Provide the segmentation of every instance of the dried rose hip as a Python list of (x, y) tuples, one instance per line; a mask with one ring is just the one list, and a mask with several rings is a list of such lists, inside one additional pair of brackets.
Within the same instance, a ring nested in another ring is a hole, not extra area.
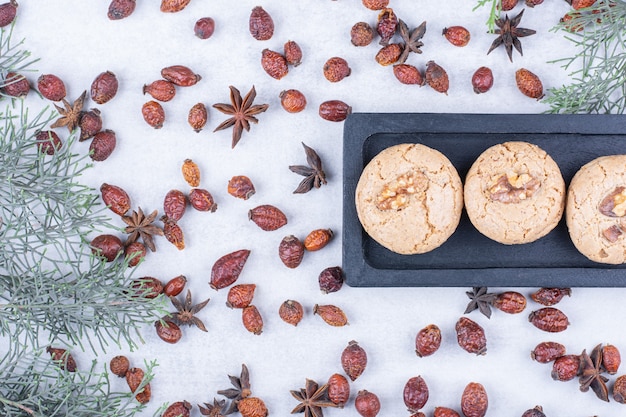
[(296, 326), (301, 320), (304, 314), (303, 306), (297, 301), (293, 300), (285, 300), (279, 308), (279, 317), (285, 322), (294, 326)]
[(401, 83), (409, 85), (417, 85), (421, 86), (425, 84), (425, 80), (421, 73), (415, 66), (408, 64), (397, 64), (399, 65), (394, 65), (393, 70), (395, 76)]
[(328, 81), (333, 82), (338, 82), (347, 77), (351, 74), (351, 69), (348, 64), (346, 60), (340, 57), (332, 57), (327, 60), (323, 66), (323, 72), (324, 76)]
[(212, 268), (210, 282), (211, 288), (218, 290), (229, 286), (237, 280), (244, 267), (251, 250), (243, 249), (224, 255), (215, 262)]
[(6, 95), (13, 97), (24, 97), (29, 93), (30, 89), (30, 85), (26, 77), (22, 75), (15, 72), (8, 72), (5, 77), (3, 83), (2, 92)]
[(527, 302), (525, 296), (518, 292), (512, 291), (506, 291), (498, 294), (492, 304), (496, 308), (506, 313), (513, 314), (521, 313), (525, 309)]
[(200, 173), (200, 169), (198, 165), (194, 161), (190, 159), (185, 159), (182, 165), (181, 169), (184, 180), (192, 187), (198, 187), (200, 183), (201, 174)]
[(534, 408), (526, 410), (522, 415), (521, 417), (546, 417), (541, 406), (535, 406)]
[(534, 326), (541, 330), (549, 332), (560, 332), (566, 330), (569, 324), (569, 320), (565, 314), (559, 310), (553, 307), (545, 307), (530, 313), (529, 320)]
[(565, 296), (571, 296), (571, 288), (540, 288), (540, 289), (531, 294), (531, 299), (536, 302), (543, 305), (547, 306), (551, 306), (556, 304), (560, 302)]
[(444, 69), (433, 61), (429, 61), (427, 64), (427, 68), (425, 73), (426, 83), (431, 87), (438, 92), (446, 94), (449, 88), (449, 81), (447, 73)]
[(380, 10), (388, 6), (389, 2), (389, 0), (362, 0), (363, 5), (367, 8), (371, 10)]
[(350, 32), (350, 36), (351, 42), (354, 46), (361, 47), (369, 45), (373, 41), (375, 34), (374, 30), (369, 23), (365, 22), (358, 22), (353, 25)]
[(461, 317), (456, 324), (455, 328), (457, 336), (457, 341), (460, 347), (470, 353), (474, 353), (478, 355), (484, 355), (487, 350), (487, 342), (483, 328), (475, 322), (466, 317)]
[(142, 115), (147, 124), (156, 129), (160, 129), (163, 125), (165, 121), (165, 112), (162, 106), (158, 102), (154, 101), (147, 101), (142, 107)]
[(606, 372), (612, 375), (616, 374), (618, 370), (621, 363), (621, 356), (618, 348), (613, 345), (608, 344), (602, 347), (602, 366)]
[(7, 2), (0, 5), (0, 27), (4, 27), (7, 26), (13, 22), (16, 16), (18, 4), (16, 0), (11, 0)]
[(410, 413), (415, 413), (424, 407), (429, 397), (429, 390), (427, 384), (421, 376), (409, 378), (404, 387), (403, 394), (404, 402)]
[(383, 8), (379, 14), (376, 27), (376, 30), (380, 37), (379, 44), (383, 46), (387, 45), (391, 39), (395, 34), (398, 26), (398, 19), (394, 12), (392, 8)]
[(350, 386), (348, 381), (342, 374), (335, 373), (329, 377), (327, 384), (328, 388), (328, 396), (331, 402), (335, 403), (340, 409), (348, 402), (350, 394)]
[(147, 253), (146, 247), (141, 242), (135, 241), (125, 246), (124, 251), (125, 258), (128, 260), (128, 266), (133, 267), (139, 264), (145, 257)]
[(185, 247), (184, 234), (181, 228), (176, 222), (165, 215), (160, 218), (164, 225), (163, 229), (163, 233), (167, 240), (175, 246), (179, 250), (183, 250)]
[(167, 282), (163, 288), (163, 293), (169, 297), (176, 296), (180, 294), (184, 288), (187, 282), (187, 278), (183, 275), (178, 275)]
[(346, 314), (344, 313), (342, 309), (334, 305), (320, 305), (316, 304), (313, 309), (313, 313), (319, 315), (325, 322), (331, 326), (336, 327), (341, 327), (349, 324)]
[(300, 112), (305, 109), (307, 103), (306, 98), (299, 90), (293, 89), (288, 90), (284, 90), (278, 95), (281, 101), (281, 105), (283, 109), (290, 113), (296, 113)]
[(596, 1), (597, 0), (572, 0), (571, 3), (573, 9), (578, 10), (580, 9), (589, 7), (593, 5)]
[(88, 111), (82, 112), (80, 118), (79, 122), (80, 134), (79, 141), (84, 141), (95, 136), (99, 132), (101, 131), (103, 125), (99, 110), (94, 108)]
[(255, 194), (255, 188), (251, 180), (246, 176), (241, 175), (237, 176), (234, 176), (229, 180), (227, 188), (227, 192), (234, 197), (239, 198), (246, 200)]
[(250, 305), (242, 309), (242, 321), (245, 328), (250, 332), (256, 335), (261, 335), (263, 328), (263, 320), (261, 315), (256, 306)]
[(261, 63), (262, 67), (266, 73), (275, 79), (279, 80), (288, 74), (288, 66), (286, 58), (281, 54), (275, 51), (266, 48), (262, 50)]
[(213, 18), (209, 17), (204, 17), (197, 20), (194, 26), (194, 35), (201, 39), (206, 39), (210, 38), (213, 34), (215, 29), (215, 22)]
[(283, 50), (283, 54), (288, 64), (295, 67), (301, 64), (302, 56), (302, 51), (299, 45), (295, 41), (289, 40), (284, 44)]
[(119, 355), (114, 357), (110, 360), (109, 367), (113, 374), (119, 377), (125, 377), (127, 372), (130, 367), (130, 363), (128, 357), (121, 355)]
[(330, 267), (323, 270), (318, 277), (318, 281), (320, 289), (323, 293), (329, 293), (339, 291), (341, 288), (345, 279), (344, 273), (341, 267), (337, 266), (335, 267)]
[(165, 196), (163, 206), (165, 215), (172, 220), (177, 221), (181, 219), (184, 215), (187, 203), (187, 200), (183, 192), (179, 190), (173, 189), (168, 192)]
[(104, 161), (111, 155), (114, 150), (116, 146), (116, 136), (114, 131), (108, 129), (103, 131), (98, 132), (93, 138), (90, 144), (89, 150), (91, 159), (95, 161)]
[(321, 118), (328, 121), (339, 122), (345, 120), (349, 114), (351, 114), (352, 110), (351, 106), (340, 100), (330, 100), (321, 103), (319, 107), (319, 114)]
[(509, 11), (513, 9), (517, 4), (518, 2), (518, 0), (501, 0), (501, 5), (502, 11)]
[(264, 231), (274, 231), (287, 224), (288, 221), (286, 215), (278, 208), (272, 205), (261, 205), (249, 210), (248, 217), (252, 221)]
[(129, 16), (134, 12), (136, 5), (136, 0), (112, 0), (109, 5), (108, 11), (107, 15), (110, 20), (120, 20), (125, 18)]
[(269, 414), (266, 406), (264, 402), (260, 398), (256, 397), (247, 397), (240, 399), (237, 405), (238, 410), (242, 417), (265, 417)]
[(207, 190), (199, 188), (195, 188), (190, 191), (189, 195), (189, 199), (191, 206), (195, 209), (199, 211), (210, 212), (215, 212), (218, 206), (215, 202), (210, 192)]
[(189, 4), (191, 0), (162, 0), (160, 8), (161, 12), (170, 13), (174, 13), (178, 12), (182, 10)]
[(110, 71), (105, 71), (98, 75), (92, 83), (90, 92), (92, 100), (98, 104), (104, 104), (114, 98), (117, 93), (119, 85), (118, 79), (114, 73)]
[(520, 68), (522, 69), (517, 70), (515, 74), (516, 84), (518, 88), (525, 96), (539, 100), (544, 96), (543, 89), (543, 85), (541, 81), (538, 76), (525, 68)]
[(76, 372), (77, 366), (75, 360), (69, 351), (65, 349), (61, 348), (54, 348), (49, 346), (45, 349), (51, 356), (52, 360), (57, 363), (59, 367), (63, 370), (70, 372)]
[(562, 381), (568, 381), (573, 379), (579, 374), (580, 364), (580, 359), (579, 355), (564, 355), (559, 357), (554, 361), (551, 373), (551, 377), (555, 380)]
[(107, 207), (115, 213), (121, 216), (125, 215), (130, 209), (130, 197), (122, 188), (111, 184), (103, 183), (100, 188), (101, 195), (104, 203)]
[(164, 412), (161, 417), (189, 417), (192, 406), (189, 402), (185, 401), (177, 401), (168, 406)]
[(548, 363), (556, 359), (561, 356), (565, 355), (566, 351), (565, 346), (559, 343), (555, 342), (540, 342), (531, 352), (531, 358), (536, 361), (540, 363)]
[(449, 408), (445, 407), (436, 407), (434, 411), (433, 417), (460, 417), (460, 415), (455, 411)]
[(308, 234), (305, 239), (304, 242), (305, 249), (309, 251), (316, 251), (321, 249), (328, 245), (328, 244), (332, 239), (334, 235), (333, 231), (330, 229), (315, 229)]
[(483, 66), (475, 71), (472, 77), (472, 83), (473, 91), (477, 94), (485, 93), (490, 90), (493, 85), (493, 74), (490, 68)]
[(358, 413), (363, 417), (376, 417), (380, 410), (381, 405), (378, 397), (373, 393), (366, 390), (362, 390), (357, 393), (355, 400), (355, 407)]
[(256, 284), (238, 284), (230, 288), (227, 297), (226, 305), (230, 308), (244, 308), (250, 305), (252, 301), (256, 287)]
[(112, 262), (123, 250), (123, 245), (121, 240), (116, 236), (109, 234), (103, 234), (96, 237), (92, 240), (90, 244), (92, 251), (96, 255), (103, 256), (107, 262)]
[(192, 127), (195, 132), (199, 132), (203, 129), (207, 122), (208, 118), (208, 112), (206, 106), (202, 103), (198, 103), (191, 107), (188, 113), (188, 124)]
[(268, 12), (264, 10), (261, 6), (256, 6), (258, 7), (253, 8), (251, 14), (249, 18), (249, 30), (252, 36), (257, 40), (269, 40), (273, 36), (274, 30), (274, 23), (272, 18)]
[(388, 66), (393, 64), (397, 62), (402, 54), (402, 46), (396, 43), (391, 43), (382, 47), (375, 56), (375, 59), (377, 63), (383, 66)]
[(54, 155), (55, 152), (63, 146), (62, 142), (59, 136), (54, 131), (48, 130), (37, 132), (36, 137), (36, 141), (38, 148), (39, 152), (49, 155)]
[(467, 417), (484, 417), (488, 407), (488, 399), (487, 394), (482, 384), (474, 382), (468, 383), (463, 392), (461, 400), (461, 412)]
[(451, 26), (443, 29), (442, 34), (449, 42), (455, 46), (462, 47), (466, 46), (470, 40), (470, 33), (465, 27), (461, 26)]
[(626, 404), (626, 375), (620, 375), (615, 381), (613, 387), (613, 397), (615, 401), (622, 404)]
[(131, 282), (130, 287), (133, 291), (133, 296), (144, 298), (153, 299), (159, 296), (163, 292), (164, 288), (162, 283), (158, 278), (150, 277), (146, 276), (141, 278), (135, 279)]
[(343, 351), (341, 355), (341, 364), (344, 371), (351, 381), (355, 381), (364, 371), (368, 362), (366, 351), (355, 341), (353, 340), (348, 343), (348, 346)]
[(191, 69), (185, 66), (181, 65), (174, 65), (166, 67), (161, 70), (161, 76), (166, 80), (171, 82), (177, 86), (185, 87), (192, 86), (198, 82), (203, 78), (198, 74), (194, 73)]
[(173, 99), (176, 93), (175, 85), (171, 82), (166, 80), (156, 80), (149, 84), (143, 86), (143, 95), (148, 94), (156, 100), (164, 102), (171, 101), (169, 100)]
[(283, 238), (280, 243), (278, 251), (279, 257), (283, 264), (289, 268), (295, 268), (299, 266), (303, 258), (305, 249), (303, 243), (296, 237), (292, 235), (288, 235)]
[(44, 98), (53, 101), (61, 101), (66, 95), (66, 88), (64, 83), (58, 76), (51, 74), (43, 74), (38, 78), (37, 83), (37, 88)]
[(125, 375), (127, 383), (132, 393), (135, 393), (136, 400), (142, 404), (149, 402), (151, 395), (151, 388), (149, 383), (145, 384), (140, 392), (136, 392), (144, 379), (144, 372), (142, 369), (134, 367), (136, 368), (130, 368)]
[(439, 348), (441, 344), (441, 331), (438, 326), (431, 324), (425, 327), (418, 332), (416, 336), (415, 343), (415, 349), (417, 356), (422, 357), (431, 355), (436, 352)]
[(163, 319), (156, 322), (155, 325), (157, 335), (164, 341), (168, 343), (173, 344), (177, 343), (182, 337), (182, 332), (179, 326), (172, 321), (167, 319)]

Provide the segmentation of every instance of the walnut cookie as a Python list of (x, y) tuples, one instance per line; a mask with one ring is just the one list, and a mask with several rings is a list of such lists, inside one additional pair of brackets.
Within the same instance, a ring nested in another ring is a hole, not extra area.
[(597, 158), (583, 166), (573, 177), (568, 192), (566, 210), (566, 220), (570, 236), (576, 248), (585, 256), (595, 262), (610, 264), (622, 264), (626, 262), (626, 155), (611, 155)]
[(459, 223), (463, 205), (463, 192), (462, 183), (456, 169), (446, 157), (438, 151), (421, 144), (399, 144), (383, 150), (366, 165), (357, 184), (355, 200), (358, 217), (362, 225), (371, 238), (389, 250), (401, 254), (418, 254), (428, 252), (442, 245), (455, 231)]
[(483, 152), (473, 164), (467, 175), (464, 190), (465, 205), (470, 220), (479, 232), (491, 239), (507, 245), (530, 243), (546, 235), (556, 227), (563, 214), (565, 203), (565, 184), (558, 165), (545, 151), (536, 145), (525, 142), (505, 142), (491, 147)]

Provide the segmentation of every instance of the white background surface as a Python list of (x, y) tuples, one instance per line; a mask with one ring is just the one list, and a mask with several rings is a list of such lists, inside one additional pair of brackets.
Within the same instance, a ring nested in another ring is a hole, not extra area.
[[(112, 348), (99, 358), (103, 364), (115, 354), (127, 354), (135, 367), (155, 358), (159, 364), (147, 416), (162, 403), (187, 400), (194, 405), (192, 416), (199, 416), (197, 403), (212, 402), (217, 390), (230, 387), (226, 374), (237, 375), (243, 362), (250, 368), (253, 395), (263, 398), (273, 416), (287, 415), (297, 403), (288, 392), (303, 387), (306, 377), (324, 383), (332, 373), (341, 372), (340, 355), (349, 340), (357, 340), (370, 358), (364, 374), (352, 385), (352, 398), (344, 410), (326, 409), (326, 416), (357, 416), (352, 399), (361, 388), (377, 393), (382, 403), (381, 417), (408, 415), (402, 400), (402, 387), (411, 376), (421, 375), (430, 387), (430, 398), (424, 410), (430, 417), (435, 406), (449, 406), (460, 412), (460, 396), (468, 381), (482, 382), (489, 394), (489, 416), (514, 417), (540, 403), (548, 416), (617, 416), (624, 412), (623, 405), (600, 402), (592, 393), (579, 393), (577, 381), (562, 383), (551, 380), (550, 366), (532, 362), (528, 353), (539, 341), (552, 340), (564, 343), (572, 354), (605, 342), (626, 349), (624, 289), (576, 289), (559, 305), (573, 324), (561, 334), (544, 334), (527, 323), (528, 312), (541, 306), (530, 301), (525, 313), (512, 316), (495, 310), (490, 321), (476, 312), (469, 315), (486, 329), (489, 353), (479, 358), (460, 349), (455, 340), (454, 325), (465, 309), (467, 288), (345, 288), (324, 296), (318, 289), (317, 276), (324, 268), (341, 264), (342, 162), (342, 124), (325, 121), (316, 114), (320, 102), (336, 98), (351, 104), (355, 112), (439, 112), (540, 113), (548, 107), (520, 94), (514, 83), (514, 70), (524, 66), (539, 75), (547, 88), (567, 83), (566, 72), (546, 61), (572, 55), (569, 43), (550, 30), (569, 7), (563, 0), (549, 0), (534, 9), (526, 9), (521, 26), (538, 30), (536, 35), (523, 39), (524, 57), (516, 53), (510, 64), (502, 47), (486, 55), (494, 36), (486, 33), (487, 8), (472, 12), (474, 1), (430, 0), (392, 0), (390, 5), (411, 28), (428, 21), (422, 55), (411, 54), (407, 62), (422, 68), (432, 59), (448, 70), (451, 91), (445, 96), (428, 87), (402, 86), (393, 76), (391, 67), (382, 67), (373, 60), (379, 44), (357, 49), (349, 41), (350, 26), (361, 20), (375, 24), (377, 13), (364, 8), (358, 0), (251, 1), (195, 0), (181, 13), (161, 14), (157, 0), (140, 0), (133, 15), (122, 21), (110, 21), (106, 16), (109, 1), (60, 0), (48, 1), (21, 0), (15, 36), (40, 60), (35, 66), (42, 73), (54, 73), (66, 81), (69, 99), (75, 99), (101, 71), (112, 70), (121, 82), (118, 96), (99, 107), (106, 127), (116, 132), (119, 145), (111, 157), (88, 172), (81, 180), (97, 189), (104, 182), (121, 186), (130, 194), (134, 207), (162, 211), (162, 198), (171, 188), (189, 189), (179, 172), (183, 159), (192, 158), (202, 168), (202, 186), (213, 194), (219, 207), (213, 215), (189, 210), (180, 222), (188, 247), (181, 253), (163, 238), (156, 238), (157, 251), (138, 267), (137, 276), (154, 276), (166, 281), (180, 273), (187, 276), (195, 301), (212, 298), (200, 315), (209, 333), (185, 327), (183, 340), (174, 346), (162, 342), (148, 326), (143, 333), (146, 343), (134, 352)], [(252, 252), (238, 282), (258, 284), (254, 302), (266, 320), (261, 336), (250, 335), (242, 326), (239, 311), (224, 307), (227, 290), (213, 291), (208, 285), (211, 266), (222, 255), (245, 247)], [(179, 88), (173, 101), (163, 104), (168, 118), (163, 129), (153, 130), (141, 118), (142, 85), (160, 78), (160, 68), (176, 64), (188, 66), (204, 77), (195, 87)], [(216, 102), (228, 102), (228, 85), (234, 85), (244, 94), (255, 84), (258, 102), (270, 105), (235, 149), (230, 149), (231, 131), (211, 132), (226, 117), (209, 106)], [(307, 253), (301, 267), (288, 271), (277, 258), (277, 245), (287, 233), (303, 238), (315, 228), (330, 228), (336, 232), (334, 241), (321, 252)], [(302, 178), (286, 169), (289, 165), (306, 163), (300, 141), (316, 149), (324, 162), (329, 184), (302, 196), (291, 193)], [(303, 63), (281, 80), (271, 79), (260, 67), (261, 52), (265, 47), (279, 51), (288, 39), (298, 42), (304, 53)], [(261, 204), (275, 204), (288, 215), (289, 224), (275, 232), (263, 232), (247, 219), (247, 210)], [(443, 330), (443, 347), (432, 357), (419, 358), (413, 353), (416, 332), (429, 323), (435, 323)], [(248, 33), (248, 16), (255, 5), (262, 5), (273, 17), (277, 28), (271, 41), (256, 42)], [(339, 305), (348, 314), (350, 326), (331, 328), (311, 312), (315, 303)], [(353, 75), (333, 85), (322, 76), (323, 62), (335, 55), (348, 60)], [(248, 202), (227, 195), (226, 183), (234, 175), (249, 175), (258, 191)], [(287, 88), (299, 88), (308, 98), (307, 110), (291, 115), (280, 107), (278, 93)], [(488, 94), (474, 95), (470, 85), (471, 73), (482, 64), (493, 68), (496, 84)], [(282, 322), (276, 311), (285, 299), (296, 299), (306, 307), (305, 317), (296, 328)], [(466, 48), (455, 48), (440, 35), (443, 27), (460, 24), (468, 27), (473, 37)], [(209, 107), (209, 124), (196, 135), (186, 122), (188, 108), (200, 101)], [(215, 18), (216, 32), (208, 41), (196, 38), (192, 31), (196, 19), (206, 16)], [(90, 362), (90, 352), (73, 352), (80, 364)], [(127, 390), (125, 381), (115, 379), (113, 389)], [(77, 152), (88, 152), (89, 141), (77, 144)], [(537, 288), (518, 288), (527, 296)]]

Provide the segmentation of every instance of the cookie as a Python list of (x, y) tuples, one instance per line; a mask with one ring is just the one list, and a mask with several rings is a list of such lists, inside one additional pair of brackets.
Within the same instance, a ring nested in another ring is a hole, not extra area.
[(558, 165), (546, 152), (536, 145), (525, 142), (505, 142), (491, 147), (483, 152), (473, 164), (468, 172), (464, 188), (465, 207), (471, 222), (479, 232), (491, 239), (504, 244), (522, 244), (532, 242), (544, 236), (554, 229), (562, 217), (565, 204), (565, 184)]
[(440, 246), (451, 236), (458, 226), (463, 206), (462, 182), (455, 168), (443, 154), (436, 150), (421, 144), (399, 144), (383, 150), (370, 161), (364, 169), (357, 184), (355, 200), (358, 217), (363, 227), (370, 237), (389, 250), (401, 254), (419, 254), (428, 252)]
[(613, 155), (598, 158), (586, 164), (576, 173), (571, 182), (568, 191), (566, 209), (566, 221), (571, 239), (578, 251), (592, 261), (609, 264), (622, 264), (626, 262), (626, 155)]

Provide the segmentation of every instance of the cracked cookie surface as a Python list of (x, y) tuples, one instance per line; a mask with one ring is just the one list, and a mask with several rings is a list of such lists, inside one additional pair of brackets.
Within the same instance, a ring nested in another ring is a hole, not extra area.
[(566, 220), (570, 236), (576, 248), (589, 259), (595, 262), (610, 264), (622, 264), (626, 262), (626, 194), (623, 189), (626, 185), (626, 155), (612, 155), (597, 158), (583, 166), (573, 177), (568, 192), (566, 210)]
[(468, 172), (464, 188), (465, 205), (470, 220), (479, 232), (493, 240), (507, 245), (530, 243), (544, 236), (554, 229), (562, 217), (565, 204), (565, 184), (558, 165), (545, 151), (536, 145), (526, 142), (506, 142), (488, 148), (476, 160)]
[(356, 187), (355, 202), (359, 220), (370, 237), (391, 251), (402, 254), (416, 254), (428, 252), (442, 245), (455, 231), (459, 223), (463, 205), (462, 183), (455, 168), (445, 155), (436, 150), (421, 144), (399, 144), (383, 150), (366, 165)]

